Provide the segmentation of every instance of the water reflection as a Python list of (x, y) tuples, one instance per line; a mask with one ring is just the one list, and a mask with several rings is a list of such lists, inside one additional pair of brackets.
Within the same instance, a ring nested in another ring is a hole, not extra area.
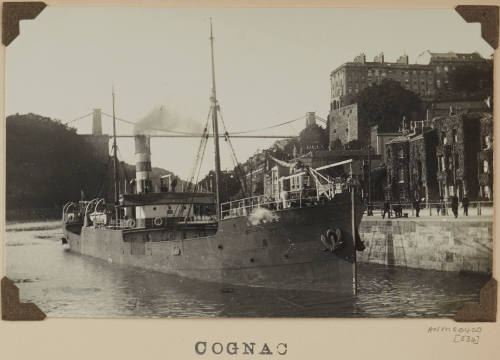
[(16, 227), (7, 232), (6, 256), (7, 262), (7, 276), (16, 282), (20, 290), (22, 301), (34, 301), (48, 316), (57, 317), (452, 317), (465, 302), (478, 302), (479, 289), (490, 279), (484, 276), (388, 267), (370, 264), (358, 264), (358, 285), (359, 293), (357, 297), (339, 297), (329, 293), (306, 291), (291, 291), (244, 287), (203, 282), (119, 265), (80, 255), (64, 252), (60, 245), (60, 232), (56, 226), (35, 226), (30, 228)]

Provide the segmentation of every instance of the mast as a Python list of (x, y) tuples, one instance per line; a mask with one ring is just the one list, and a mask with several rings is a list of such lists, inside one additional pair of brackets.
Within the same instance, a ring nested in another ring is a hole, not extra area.
[(210, 17), (210, 33), (211, 55), (212, 81), (212, 92), (210, 100), (211, 100), (212, 116), (212, 122), (214, 135), (215, 157), (215, 182), (216, 204), (216, 209), (217, 219), (220, 219), (220, 163), (219, 146), (218, 123), (217, 115), (218, 107), (216, 95), (215, 74), (214, 58), (213, 39), (214, 39), (212, 29), (212, 20)]
[(117, 153), (116, 132), (116, 128), (115, 105), (115, 100), (114, 85), (112, 88), (112, 94), (113, 128), (113, 153), (114, 187), (114, 201), (115, 205), (118, 205), (119, 201), (119, 193), (118, 174)]

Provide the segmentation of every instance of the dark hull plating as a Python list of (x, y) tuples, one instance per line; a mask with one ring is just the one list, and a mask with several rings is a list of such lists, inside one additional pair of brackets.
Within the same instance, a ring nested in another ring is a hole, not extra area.
[[(64, 231), (71, 251), (103, 259), (110, 262), (133, 266), (208, 281), (230, 284), (279, 288), (329, 291), (346, 294), (353, 292), (353, 263), (355, 258), (353, 242), (350, 193), (336, 195), (334, 199), (324, 205), (314, 207), (296, 208), (273, 212), (279, 217), (278, 221), (259, 225), (251, 225), (246, 216), (220, 220), (216, 235), (210, 236), (169, 240), (169, 231), (165, 229), (152, 229), (116, 230), (105, 228), (82, 227), (80, 233), (65, 225)], [(325, 249), (319, 237), (328, 230), (337, 228), (342, 230), (344, 245), (333, 253)], [(356, 199), (354, 223), (357, 231), (362, 215), (362, 206)]]

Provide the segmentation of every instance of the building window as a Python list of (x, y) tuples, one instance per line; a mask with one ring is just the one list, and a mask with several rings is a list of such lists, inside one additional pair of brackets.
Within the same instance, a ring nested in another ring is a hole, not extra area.
[(485, 173), (485, 174), (489, 172), (489, 162), (486, 160), (484, 160), (483, 163), (483, 173)]
[(489, 186), (484, 186), (484, 194), (485, 198), (489, 199), (490, 201), (491, 197), (490, 188)]
[(399, 172), (399, 181), (400, 183), (404, 183), (404, 169), (400, 169)]
[(400, 159), (404, 158), (404, 152), (402, 148), (398, 150), (398, 155)]
[(452, 130), (453, 138), (453, 142), (455, 145), (458, 141), (458, 139), (457, 130), (455, 129)]
[(439, 89), (441, 86), (441, 84), (440, 80), (438, 80), (436, 81), (436, 85)]
[(484, 144), (485, 150), (489, 150), (491, 147), (491, 145), (490, 136), (486, 135), (488, 136), (485, 136), (484, 140)]
[(446, 169), (445, 160), (444, 156), (440, 156), (440, 164), (441, 164), (440, 168), (442, 168), (439, 170), (444, 171)]

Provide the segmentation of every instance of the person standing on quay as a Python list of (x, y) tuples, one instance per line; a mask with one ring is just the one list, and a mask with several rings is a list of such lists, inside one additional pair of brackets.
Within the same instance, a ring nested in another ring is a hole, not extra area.
[(466, 195), (465, 195), (462, 201), (462, 204), (465, 217), (466, 216), (468, 216), (469, 199), (468, 199)]
[(416, 217), (419, 217), (420, 207), (420, 200), (417, 198), (416, 198), (413, 203), (414, 208), (416, 213)]
[(458, 216), (458, 198), (456, 196), (452, 196), (451, 207), (452, 207), (452, 211), (456, 219)]
[(385, 214), (387, 213), (389, 219), (391, 216), (391, 212), (390, 214), (391, 208), (391, 206), (389, 200), (386, 200), (384, 204), (383, 215), (382, 213), (382, 218), (385, 219)]

